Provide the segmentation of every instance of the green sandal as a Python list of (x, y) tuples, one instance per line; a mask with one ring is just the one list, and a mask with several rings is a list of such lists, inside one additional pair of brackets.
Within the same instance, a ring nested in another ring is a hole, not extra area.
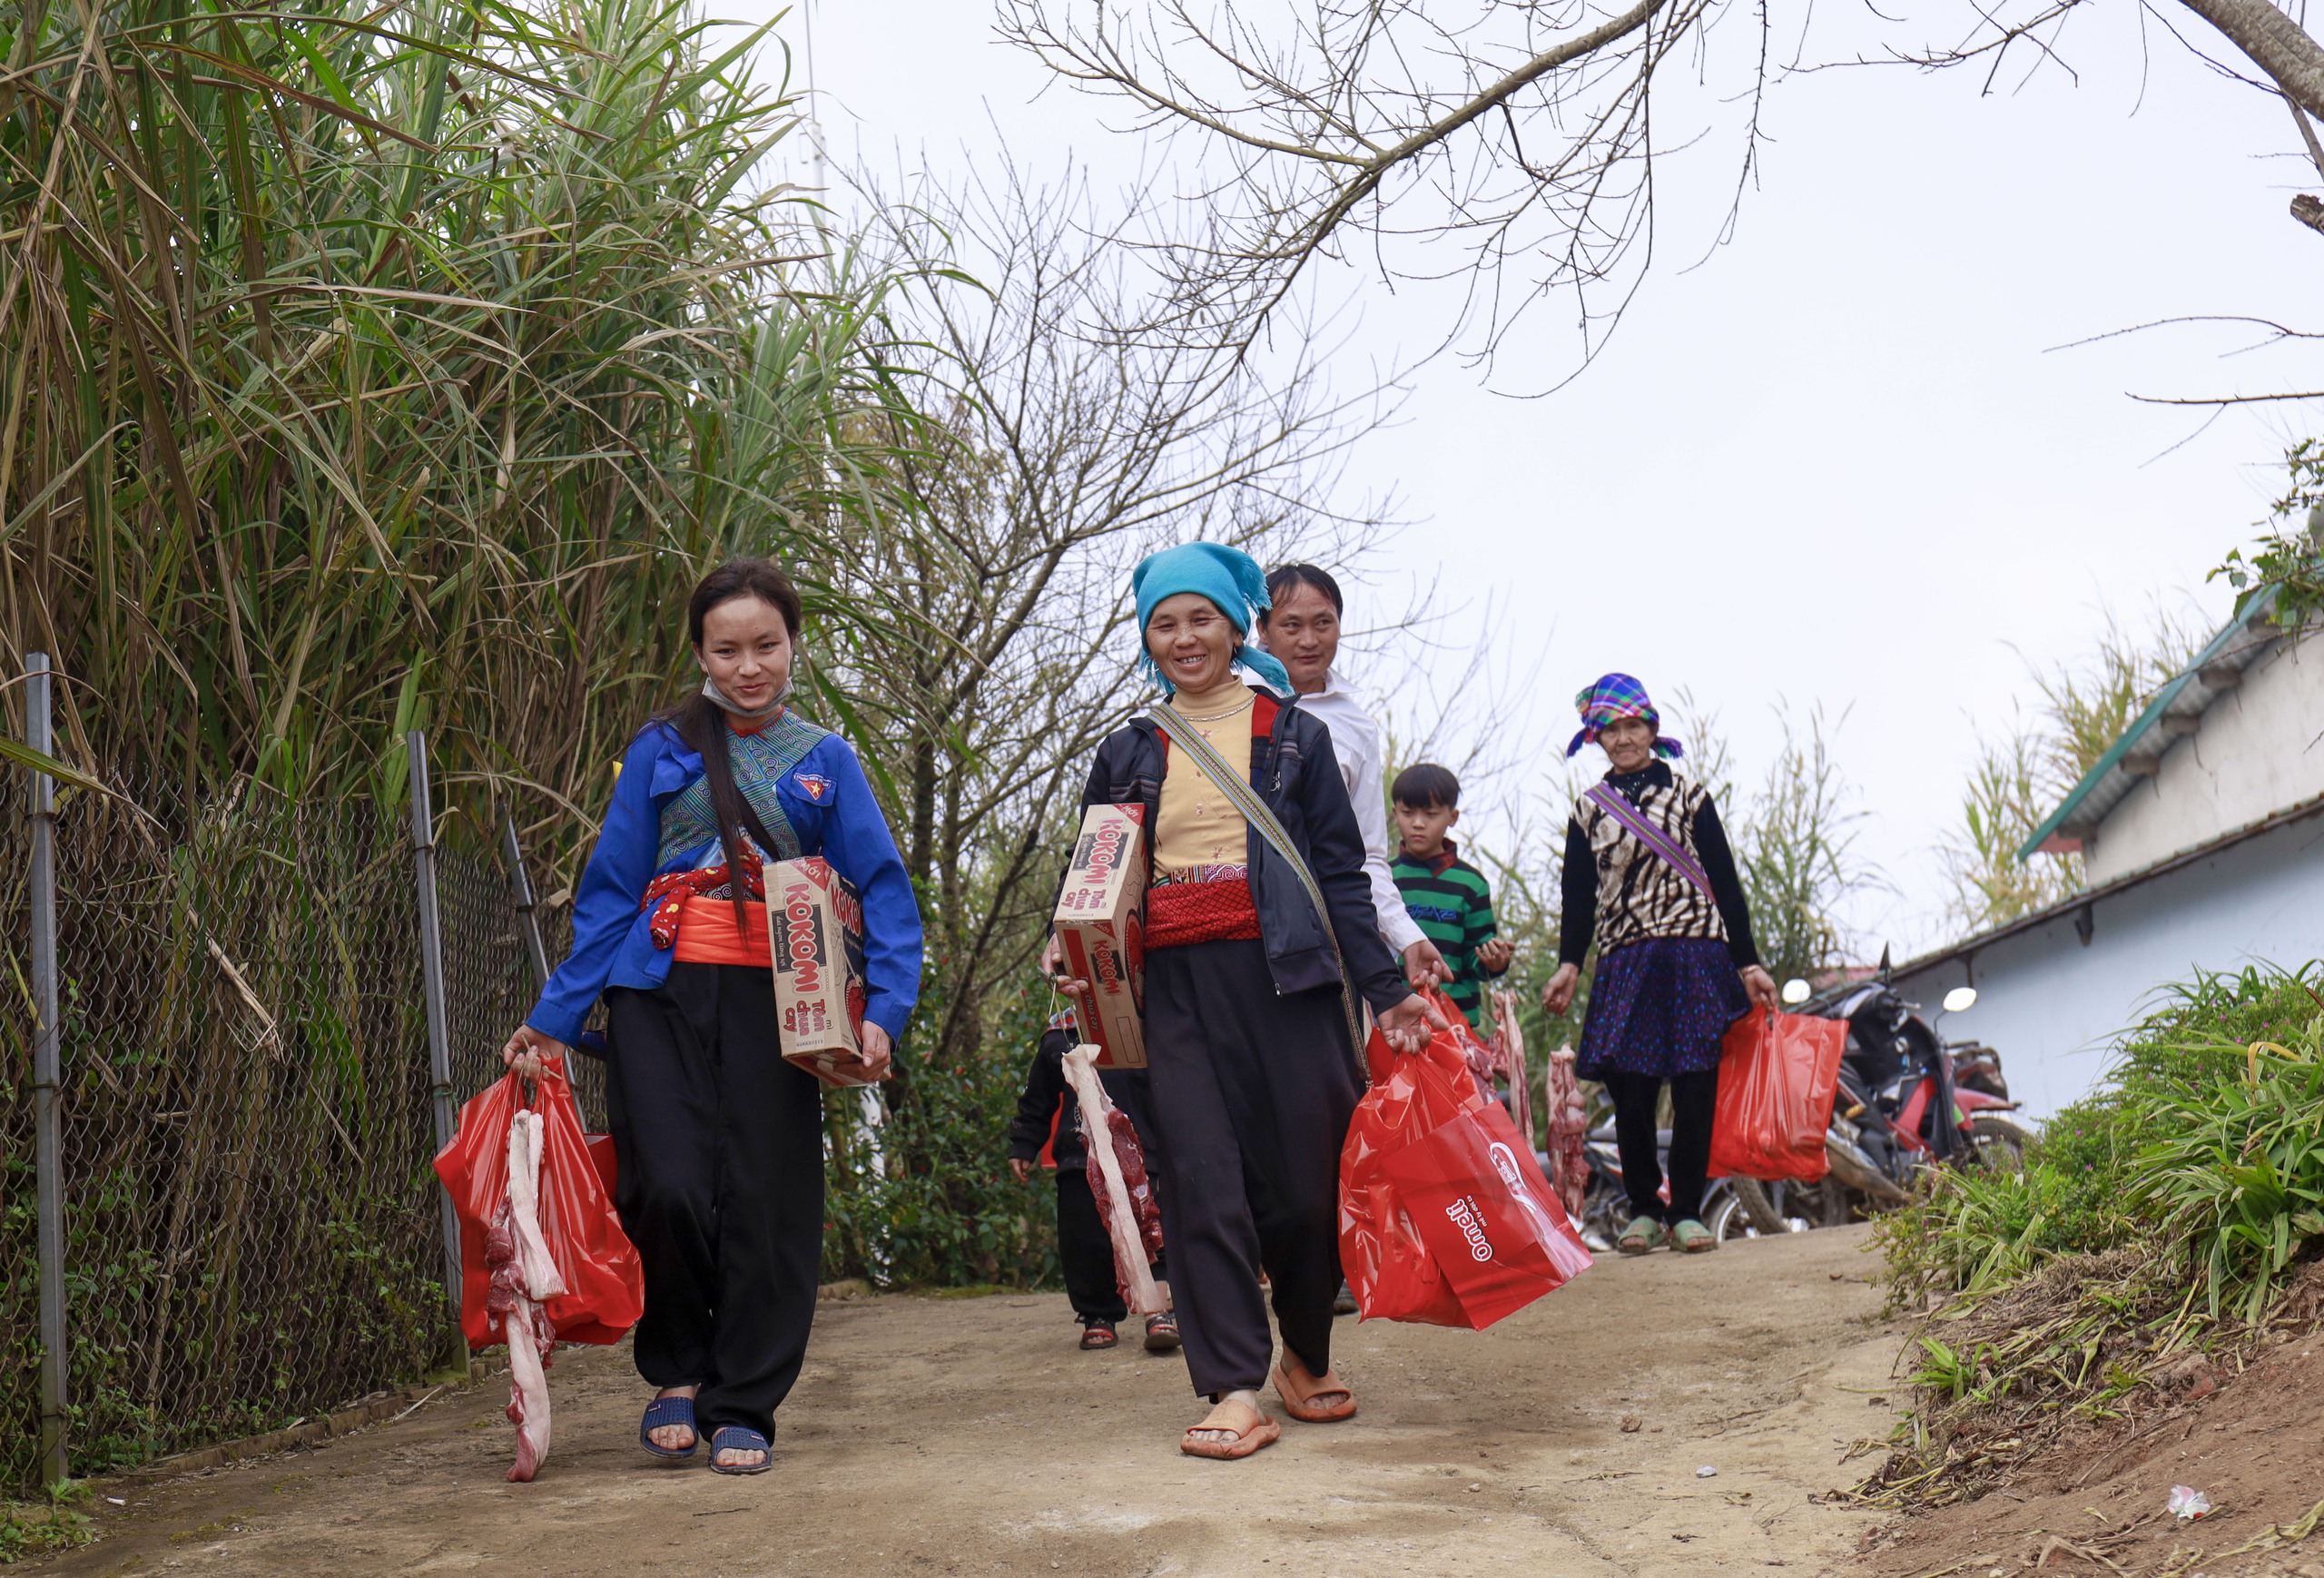
[(1676, 1248), (1685, 1253), (1705, 1253), (1714, 1251), (1718, 1248), (1718, 1240), (1702, 1222), (1689, 1218), (1678, 1223), (1669, 1230)]
[(1631, 1219), (1617, 1240), (1616, 1248), (1624, 1255), (1640, 1255), (1649, 1253), (1666, 1241), (1666, 1230), (1662, 1223), (1651, 1218), (1640, 1217)]

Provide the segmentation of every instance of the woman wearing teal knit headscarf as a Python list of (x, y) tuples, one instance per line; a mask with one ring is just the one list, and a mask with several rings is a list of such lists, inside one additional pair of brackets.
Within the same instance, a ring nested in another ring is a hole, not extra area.
[[(1363, 1081), (1340, 994), (1359, 991), (1393, 1048), (1424, 1045), (1439, 1017), (1412, 993), (1376, 926), (1361, 834), (1325, 725), (1298, 707), (1281, 664), (1246, 640), (1268, 596), (1259, 566), (1227, 546), (1196, 542), (1150, 556), (1132, 576), (1147, 670), (1168, 693), (1174, 716), (1264, 801), (1312, 875), (1328, 912), (1319, 917), (1296, 871), (1151, 715), (1136, 718), (1099, 745), (1082, 804), (1138, 804), (1144, 812), (1149, 879), (1144, 933), (1147, 1108), (1177, 1310), (1192, 1385), (1214, 1407), (1179, 1440), (1188, 1455), (1240, 1459), (1277, 1439), (1282, 1427), (1259, 1407), (1257, 1390), (1271, 1380), (1291, 1418), (1317, 1424), (1351, 1417), (1355, 1397), (1330, 1366), (1334, 1300), (1341, 1285), (1336, 1217), (1339, 1156)], [(1062, 991), (1078, 999), (1087, 984), (1067, 977), (1054, 940), (1043, 962)], [(1279, 1362), (1259, 1280), (1266, 1274), (1283, 1340)], [(1239, 666), (1274, 692), (1237, 680)]]
[[(1133, 571), (1132, 585), (1141, 632), (1148, 629), (1157, 607), (1174, 597), (1197, 597), (1233, 626), (1236, 641), (1228, 661), (1252, 673), (1285, 697), (1293, 692), (1288, 674), (1277, 658), (1246, 642), (1254, 615), (1271, 607), (1264, 571), (1247, 555), (1221, 543), (1196, 542), (1164, 550), (1146, 557)], [(1145, 672), (1169, 692), (1178, 688), (1178, 682), (1149, 646), (1140, 663)]]

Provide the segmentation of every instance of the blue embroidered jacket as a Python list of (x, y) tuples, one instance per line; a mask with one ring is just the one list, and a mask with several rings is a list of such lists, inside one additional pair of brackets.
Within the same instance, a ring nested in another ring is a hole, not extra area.
[[(527, 1024), (566, 1044), (576, 1041), (597, 997), (609, 986), (654, 988), (666, 980), (673, 954), (655, 948), (641, 905), (647, 884), (656, 876), (723, 861), (714, 833), (678, 849), (664, 847), (664, 811), (704, 776), (704, 764), (668, 725), (655, 722), (640, 733), (625, 755), (609, 809), (575, 897), (573, 949), (546, 986)], [(867, 1019), (899, 1038), (916, 1003), (922, 960), (922, 929), (915, 896), (887, 824), (852, 749), (838, 735), (823, 734), (773, 785), (783, 817), (761, 816), (778, 838), (783, 822), (797, 837), (800, 854), (822, 856), (859, 891), (864, 912)], [(678, 815), (672, 823), (702, 830), (699, 820)]]

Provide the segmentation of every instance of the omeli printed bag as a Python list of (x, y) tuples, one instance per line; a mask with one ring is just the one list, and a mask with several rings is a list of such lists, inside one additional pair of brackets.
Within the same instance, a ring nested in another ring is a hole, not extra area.
[[(1482, 1329), (1565, 1283), (1592, 1259), (1505, 1110), (1481, 1096), (1456, 1032), (1436, 1034), (1424, 1052), (1385, 1060), (1385, 1070), (1359, 1104), (1343, 1155), (1340, 1217), (1344, 1264), (1364, 1316)], [(1433, 993), (1448, 1021), (1457, 1011)]]
[[(1592, 1264), (1592, 1257), (1504, 1110), (1496, 1102), (1480, 1101), (1386, 1158), (1384, 1170), (1462, 1309), (1465, 1325), (1483, 1329), (1553, 1290)], [(1438, 1075), (1449, 1088), (1465, 1071)]]
[(1342, 1152), (1338, 1218), (1343, 1269), (1364, 1317), (1461, 1327), (1470, 1325), (1463, 1308), (1422, 1238), (1384, 1166), (1387, 1158), (1429, 1121), (1429, 1114), (1414, 1110), (1423, 1100), (1422, 1071), (1432, 1065), (1428, 1053), (1398, 1059), (1389, 1052), (1380, 1030), (1374, 1029), (1367, 1050), (1375, 1076), (1354, 1113)]

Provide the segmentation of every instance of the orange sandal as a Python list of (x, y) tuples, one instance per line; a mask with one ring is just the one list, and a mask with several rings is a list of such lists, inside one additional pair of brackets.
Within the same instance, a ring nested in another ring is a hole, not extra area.
[[(1281, 1438), (1281, 1425), (1250, 1405), (1228, 1399), (1215, 1405), (1206, 1418), (1182, 1435), (1181, 1451), (1187, 1455), (1219, 1460), (1234, 1460), (1246, 1457)], [(1193, 1432), (1202, 1430), (1233, 1431), (1236, 1436), (1232, 1441), (1196, 1440)]]
[[(1306, 1423), (1326, 1423), (1342, 1421), (1354, 1416), (1358, 1408), (1351, 1389), (1329, 1368), (1321, 1377), (1310, 1376), (1302, 1361), (1286, 1347), (1270, 1376), (1286, 1411), (1294, 1419)], [(1310, 1399), (1333, 1393), (1342, 1394), (1343, 1400), (1336, 1405), (1315, 1405)]]

